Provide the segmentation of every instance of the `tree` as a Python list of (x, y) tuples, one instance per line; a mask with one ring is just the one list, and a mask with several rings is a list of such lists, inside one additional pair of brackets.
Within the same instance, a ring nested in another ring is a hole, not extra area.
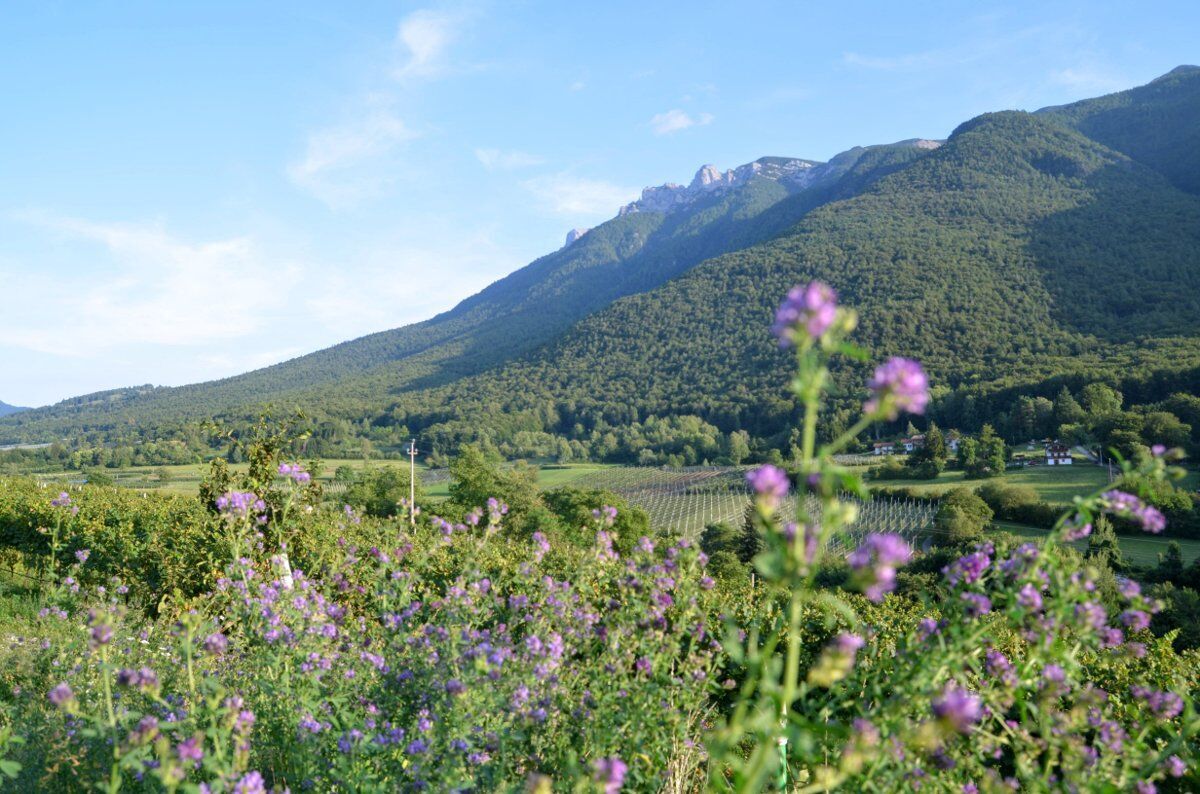
[(1181, 578), (1184, 571), (1184, 563), (1181, 546), (1177, 541), (1171, 540), (1165, 553), (1160, 553), (1158, 566), (1152, 573), (1153, 578), (1158, 581), (1169, 581), (1176, 582)]
[(957, 455), (956, 465), (967, 473), (968, 476), (976, 476), (971, 472), (974, 472), (978, 464), (979, 443), (976, 439), (969, 437), (964, 437), (960, 439)]
[(948, 458), (948, 454), (944, 437), (936, 423), (931, 422), (929, 429), (925, 435), (925, 444), (913, 452), (908, 461), (908, 467), (912, 472), (913, 476), (923, 479), (935, 479), (945, 468)]
[(739, 465), (750, 456), (750, 438), (749, 433), (744, 430), (737, 430), (729, 433), (729, 442), (728, 457), (732, 465)]
[[(343, 498), (344, 502), (360, 510), (366, 515), (383, 518), (400, 515), (402, 511), (400, 504), (401, 500), (407, 501), (410, 497), (410, 473), (407, 467), (384, 466), (380, 467), (364, 469), (348, 487)], [(416, 501), (419, 506), (425, 499), (419, 481), (416, 485)]]
[[(1064, 425), (1077, 424), (1083, 421), (1086, 416), (1084, 409), (1074, 397), (1066, 386), (1063, 386), (1055, 398), (1053, 406), (1053, 420), (1058, 429)], [(1061, 430), (1057, 430), (1055, 434), (1061, 434)]]
[(952, 545), (980, 539), (986, 527), (992, 519), (994, 514), (988, 504), (969, 488), (956, 488), (944, 497), (935, 517), (935, 526), (941, 535), (938, 542), (943, 545)]
[(485, 509), (489, 499), (494, 498), (508, 505), (509, 509), (505, 523), (508, 528), (517, 531), (525, 531), (545, 517), (545, 508), (539, 497), (536, 485), (536, 469), (522, 465), (505, 468), (488, 460), (481, 447), (467, 444), (450, 464), (451, 483), (449, 487), (450, 501), (463, 513), (477, 508)]
[(1169, 447), (1184, 447), (1189, 443), (1192, 431), (1192, 426), (1181, 421), (1179, 417), (1167, 411), (1154, 411), (1146, 414), (1142, 430), (1142, 438), (1147, 445), (1160, 444)]
[(960, 443), (959, 460), (967, 476), (973, 478), (998, 476), (1004, 472), (1007, 456), (1006, 446), (1002, 438), (997, 435), (991, 424), (984, 424), (978, 442), (966, 438)]
[(756, 522), (756, 507), (752, 504), (747, 506), (736, 550), (737, 558), (744, 563), (750, 563), (753, 559), (762, 549), (762, 540)]
[(1121, 572), (1128, 569), (1119, 542), (1112, 523), (1106, 516), (1100, 516), (1093, 522), (1093, 530), (1088, 542), (1088, 546), (1084, 555), (1086, 559), (1105, 564), (1114, 571)]
[(1080, 402), (1089, 415), (1096, 417), (1111, 414), (1120, 411), (1123, 403), (1123, 397), (1120, 392), (1103, 383), (1090, 383), (1082, 389), (1080, 396)]
[(647, 536), (651, 533), (649, 516), (644, 509), (630, 505), (624, 498), (613, 492), (601, 489), (592, 489), (563, 486), (543, 493), (542, 500), (546, 507), (561, 523), (563, 532), (573, 542), (580, 546), (590, 548), (595, 542), (594, 526), (595, 522), (594, 513), (605, 507), (611, 507), (617, 509), (617, 516), (610, 531), (614, 536), (614, 544), (621, 553), (629, 552), (642, 536)]

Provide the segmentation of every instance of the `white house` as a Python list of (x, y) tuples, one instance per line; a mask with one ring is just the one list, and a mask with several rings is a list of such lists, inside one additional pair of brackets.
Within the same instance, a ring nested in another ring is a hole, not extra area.
[(1073, 461), (1069, 447), (1058, 442), (1052, 442), (1046, 446), (1045, 451), (1046, 461), (1046, 465), (1050, 466), (1059, 465), (1072, 465)]

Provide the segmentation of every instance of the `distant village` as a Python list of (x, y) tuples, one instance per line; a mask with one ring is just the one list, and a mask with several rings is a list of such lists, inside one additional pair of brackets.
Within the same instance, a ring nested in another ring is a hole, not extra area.
[[(1009, 463), (1009, 467), (1022, 467), (1036, 465), (1061, 466), (1072, 465), (1074, 461), (1069, 447), (1056, 439), (1044, 439), (1040, 441), (1030, 441), (1026, 447), (1027, 451), (1034, 451), (1039, 444), (1043, 450), (1043, 457), (1028, 457), (1016, 458)], [(924, 447), (926, 435), (921, 433), (889, 441), (878, 441), (873, 443), (873, 452), (874, 456), (899, 455), (907, 455)], [(947, 449), (953, 454), (957, 453), (962, 436), (958, 431), (950, 430), (945, 435)]]

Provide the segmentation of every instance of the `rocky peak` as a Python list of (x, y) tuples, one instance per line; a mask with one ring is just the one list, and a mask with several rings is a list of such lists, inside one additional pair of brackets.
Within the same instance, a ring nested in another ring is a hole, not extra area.
[(587, 233), (591, 229), (587, 228), (572, 228), (567, 234), (563, 248), (569, 247), (571, 245)]
[(690, 204), (698, 198), (737, 187), (756, 177), (785, 182), (792, 186), (801, 187), (807, 184), (806, 173), (819, 164), (813, 161), (791, 158), (768, 157), (722, 172), (715, 165), (707, 164), (701, 167), (687, 186), (671, 183), (646, 188), (642, 191), (641, 198), (621, 208), (620, 215), (635, 212), (659, 212), (668, 213)]

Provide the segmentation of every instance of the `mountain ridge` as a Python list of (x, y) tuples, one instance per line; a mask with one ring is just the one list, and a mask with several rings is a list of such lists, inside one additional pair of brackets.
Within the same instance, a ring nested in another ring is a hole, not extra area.
[[(922, 354), (942, 391), (996, 389), (1093, 365), (1098, 377), (1114, 376), (1115, 362), (1148, 370), (1165, 362), (1189, 366), (1200, 347), (1200, 198), (1189, 190), (1190, 160), (1168, 157), (1190, 139), (1192, 111), (1200, 99), (1200, 70), (1183, 69), (1126, 92), (1037, 111), (987, 113), (960, 124), (945, 142), (916, 139), (848, 150), (823, 163), (795, 158), (766, 157), (724, 172), (703, 166), (687, 187), (669, 184), (648, 189), (651, 202), (623, 212), (428, 321), (374, 334), (224, 381), (166, 389), (119, 390), (0, 420), (0, 442), (72, 432), (108, 438), (131, 431), (152, 435), (186, 420), (214, 416), (245, 420), (261, 402), (307, 406), (328, 420), (428, 432), (452, 444), (489, 423), (504, 433), (525, 429), (573, 435), (570, 404), (619, 423), (652, 414), (696, 414), (726, 430), (743, 426), (763, 435), (784, 424), (792, 409), (776, 380), (782, 361), (764, 333), (774, 304), (791, 283), (820, 275), (863, 309), (862, 335), (879, 353)], [(682, 316), (686, 333), (663, 321)]]

